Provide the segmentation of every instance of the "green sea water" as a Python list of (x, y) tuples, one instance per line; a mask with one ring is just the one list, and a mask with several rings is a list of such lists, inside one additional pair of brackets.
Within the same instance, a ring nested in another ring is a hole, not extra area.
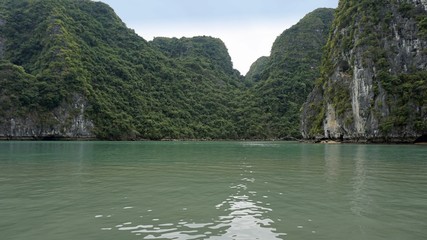
[(427, 147), (408, 145), (334, 145), (304, 144), (289, 142), (0, 142), (0, 240), (50, 240), (169, 239), (255, 239), (268, 240), (272, 239), (319, 240), (361, 239), (374, 240), (380, 239), (419, 240), (427, 238)]

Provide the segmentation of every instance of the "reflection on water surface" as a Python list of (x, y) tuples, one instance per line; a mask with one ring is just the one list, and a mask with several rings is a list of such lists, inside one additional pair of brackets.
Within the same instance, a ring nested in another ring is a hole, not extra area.
[(281, 239), (424, 239), (427, 234), (427, 173), (427, 150), (424, 146), (384, 145), (317, 145), (279, 142), (134, 142), (0, 142), (0, 228), (3, 239), (34, 239), (38, 240), (69, 239), (262, 239), (270, 240)]

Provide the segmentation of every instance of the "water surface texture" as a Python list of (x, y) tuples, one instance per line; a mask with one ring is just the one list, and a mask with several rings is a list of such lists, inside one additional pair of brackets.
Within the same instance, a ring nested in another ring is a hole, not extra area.
[(322, 145), (279, 142), (0, 142), (0, 235), (3, 240), (17, 240), (134, 239), (259, 239), (263, 240), (286, 239), (304, 240), (365, 239), (371, 240), (382, 239), (427, 239), (427, 147), (404, 145)]

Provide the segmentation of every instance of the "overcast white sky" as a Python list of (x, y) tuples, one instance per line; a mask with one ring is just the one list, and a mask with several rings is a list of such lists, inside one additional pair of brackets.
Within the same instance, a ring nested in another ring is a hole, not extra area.
[(260, 57), (269, 55), (273, 42), (283, 31), (295, 24), (308, 13), (320, 7), (336, 8), (339, 0), (101, 0), (111, 6), (126, 24), (146, 40), (151, 40), (155, 37), (189, 37), (205, 35), (220, 38), (225, 42), (233, 61), (234, 67), (244, 75), (249, 69), (251, 64)]

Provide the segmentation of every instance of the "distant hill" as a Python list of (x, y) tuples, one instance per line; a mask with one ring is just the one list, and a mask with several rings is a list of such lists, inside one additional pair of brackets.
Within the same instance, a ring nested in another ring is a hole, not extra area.
[(253, 85), (247, 92), (243, 102), (247, 102), (242, 123), (246, 130), (247, 138), (300, 138), (300, 109), (314, 85), (315, 80), (319, 75), (319, 68), (322, 56), (322, 49), (326, 42), (334, 15), (334, 10), (322, 8), (308, 14), (295, 25), (282, 33), (273, 44), (270, 57), (263, 57), (253, 64), (245, 79)]
[(262, 75), (264, 71), (267, 67), (269, 63), (269, 60), (270, 58), (266, 56), (263, 56), (256, 60), (251, 66), (249, 70), (245, 76), (246, 81), (252, 85), (253, 84), (259, 82), (262, 78), (263, 77)]

